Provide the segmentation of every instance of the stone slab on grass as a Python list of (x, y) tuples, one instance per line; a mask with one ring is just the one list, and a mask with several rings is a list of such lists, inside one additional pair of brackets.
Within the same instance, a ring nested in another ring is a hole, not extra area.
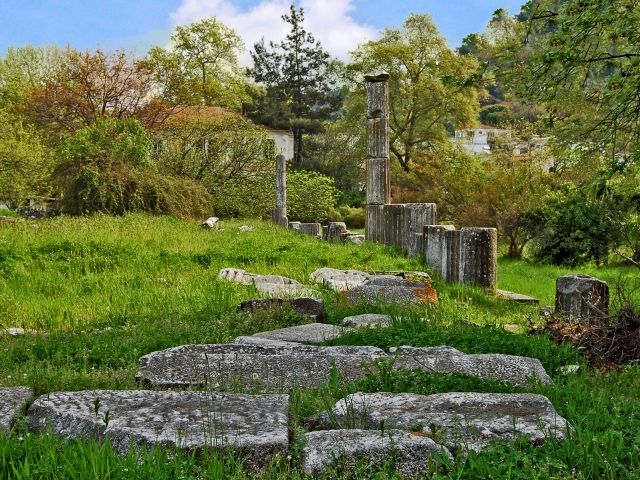
[(501, 298), (506, 300), (511, 301), (519, 303), (539, 304), (539, 299), (529, 296), (522, 294), (517, 293), (498, 289), (496, 291), (496, 295)]
[(397, 368), (418, 369), (428, 372), (449, 373), (458, 373), (488, 379), (502, 381), (519, 386), (528, 386), (534, 378), (543, 383), (552, 383), (551, 379), (538, 359), (526, 357), (501, 354), (466, 354), (450, 347), (431, 347), (421, 348), (404, 346), (390, 349), (390, 353), (397, 357), (393, 367)]
[(295, 298), (282, 298), (260, 299), (255, 299), (244, 301), (239, 305), (238, 309), (253, 312), (264, 310), (289, 308), (293, 310), (296, 314), (309, 317), (321, 322), (325, 317), (324, 301), (320, 298), (306, 297), (297, 297)]
[(253, 279), (254, 285), (259, 293), (272, 297), (284, 295), (301, 296), (307, 296), (312, 295), (312, 291), (304, 285), (292, 279), (277, 275), (255, 275)]
[(222, 268), (218, 274), (218, 278), (222, 280), (226, 280), (245, 285), (249, 285), (253, 284), (253, 280), (256, 274), (249, 273), (242, 269), (230, 268)]
[(209, 389), (221, 391), (258, 391), (268, 393), (286, 392), (293, 388), (313, 388), (326, 385), (334, 368), (348, 381), (355, 381), (365, 376), (367, 371), (365, 366), (378, 358), (387, 357), (383, 351), (375, 347), (355, 347), (351, 346), (325, 347), (306, 345), (230, 344), (213, 344), (209, 345), (187, 345), (151, 353), (141, 358), (138, 378), (154, 387), (172, 387), (205, 386)]
[(301, 343), (295, 342), (284, 341), (262, 338), (254, 336), (240, 336), (235, 339), (233, 343), (241, 345), (246, 345), (287, 346), (291, 347), (303, 345)]
[(363, 314), (359, 315), (351, 316), (343, 318), (342, 323), (343, 327), (372, 327), (377, 326), (386, 327), (390, 325), (392, 320), (389, 315), (381, 314)]
[(421, 281), (409, 280), (400, 277), (388, 276), (376, 276), (368, 281), (363, 285), (352, 289), (343, 293), (345, 300), (352, 305), (369, 304), (373, 305), (381, 303), (391, 303), (403, 305), (420, 304), (438, 304), (438, 298), (437, 293), (433, 287)]
[(440, 438), (439, 442), (451, 449), (468, 449), (479, 451), (491, 440), (509, 440), (526, 435), (533, 444), (538, 445), (549, 439), (564, 440), (569, 427), (565, 419), (559, 415), (549, 400), (542, 395), (530, 394), (458, 393), (435, 394), (427, 396), (407, 393), (356, 393), (346, 397), (335, 404), (330, 415), (325, 412), (320, 416), (320, 423), (327, 428), (335, 428), (334, 424), (377, 430), (381, 428), (411, 430), (421, 427), (424, 434)]
[(448, 450), (434, 442), (431, 438), (401, 430), (390, 430), (378, 431), (354, 429), (350, 430), (332, 430), (311, 432), (306, 434), (306, 441), (303, 453), (303, 466), (305, 473), (318, 475), (323, 473), (330, 468), (338, 468), (342, 471), (353, 471), (359, 461), (364, 461), (373, 468), (381, 466), (387, 462), (392, 462), (394, 469), (404, 476), (414, 477), (427, 471), (436, 456), (445, 455), (453, 464), (453, 458)]
[(340, 337), (345, 332), (344, 328), (334, 325), (319, 323), (308, 324), (295, 326), (269, 331), (257, 333), (251, 336), (262, 339), (305, 344), (313, 344), (331, 340)]
[(286, 454), (288, 450), (288, 395), (257, 395), (221, 394), (205, 392), (112, 391), (98, 390), (75, 392), (58, 392), (41, 396), (28, 409), (29, 425), (34, 431), (46, 431), (50, 428), (54, 433), (67, 438), (91, 438), (102, 440), (108, 436), (115, 449), (126, 454), (132, 446), (137, 449), (158, 445), (171, 449), (203, 450), (212, 449), (224, 455), (229, 451), (256, 467), (264, 466), (276, 454)]
[(310, 275), (310, 279), (315, 282), (322, 284), (335, 291), (344, 291), (364, 285), (371, 277), (368, 273), (357, 270), (342, 270), (325, 267), (315, 271)]
[(28, 387), (8, 387), (4, 388), (0, 387), (0, 431), (8, 432), (16, 416), (20, 414), (25, 408), (27, 404), (27, 401), (33, 397), (34, 393), (32, 389)]

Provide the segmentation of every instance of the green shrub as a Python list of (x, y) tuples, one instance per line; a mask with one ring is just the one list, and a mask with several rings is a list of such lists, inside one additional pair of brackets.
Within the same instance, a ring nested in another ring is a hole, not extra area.
[(342, 206), (337, 209), (343, 220), (346, 224), (348, 228), (365, 228), (366, 212), (365, 208), (356, 208), (348, 206)]
[(121, 214), (134, 211), (145, 211), (158, 214), (171, 214), (188, 217), (201, 217), (210, 214), (212, 209), (212, 197), (200, 183), (189, 179), (162, 175), (157, 172), (150, 154), (151, 141), (145, 130), (136, 120), (106, 118), (89, 127), (79, 130), (76, 135), (66, 142), (63, 149), (64, 161), (55, 169), (54, 178), (62, 194), (60, 205), (62, 212), (76, 215), (97, 212), (112, 214)]
[(74, 163), (64, 165), (55, 172), (64, 193), (60, 205), (62, 212), (75, 215), (99, 212), (120, 215), (128, 212), (144, 211), (156, 214), (169, 214), (192, 218), (208, 216), (212, 213), (212, 197), (201, 184), (186, 178), (163, 176), (149, 169), (136, 169), (121, 163), (114, 163), (101, 170), (91, 165), (80, 165)]
[(335, 206), (337, 195), (337, 191), (332, 178), (317, 172), (300, 170), (288, 173), (287, 184), (287, 206), (289, 219), (304, 222), (316, 222), (325, 220), (329, 211)]
[(548, 196), (542, 210), (541, 221), (536, 224), (533, 244), (530, 249), (531, 254), (536, 260), (559, 265), (567, 265), (572, 266), (594, 261), (601, 263), (607, 259), (610, 244), (613, 238), (612, 225), (606, 214), (604, 203), (596, 199), (590, 198), (583, 192), (574, 187), (569, 187)]

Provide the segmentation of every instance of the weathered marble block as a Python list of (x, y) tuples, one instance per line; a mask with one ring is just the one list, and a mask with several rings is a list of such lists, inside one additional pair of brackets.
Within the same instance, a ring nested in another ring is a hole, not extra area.
[(592, 320), (607, 317), (609, 304), (609, 289), (607, 283), (591, 276), (576, 274), (572, 274), (559, 277), (556, 282), (556, 289), (555, 312), (563, 315), (572, 319)]

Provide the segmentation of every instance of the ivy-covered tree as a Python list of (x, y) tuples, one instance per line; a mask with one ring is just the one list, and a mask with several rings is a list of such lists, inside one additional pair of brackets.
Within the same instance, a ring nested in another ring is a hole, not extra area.
[(271, 41), (268, 47), (263, 40), (255, 44), (252, 52), (253, 66), (249, 71), (255, 81), (265, 86), (266, 94), (257, 101), (251, 116), (262, 123), (281, 128), (291, 128), (294, 133), (294, 161), (298, 167), (304, 158), (302, 134), (321, 130), (321, 121), (328, 119), (339, 107), (342, 97), (336, 92), (332, 78), (333, 61), (317, 39), (304, 28), (304, 9), (297, 9), (292, 3), (289, 14), (283, 15), (282, 19), (292, 27), (285, 40), (277, 44)]

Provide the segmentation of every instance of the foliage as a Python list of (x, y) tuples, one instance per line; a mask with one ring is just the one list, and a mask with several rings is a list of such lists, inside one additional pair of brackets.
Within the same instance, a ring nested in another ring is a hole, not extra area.
[[(390, 128), (391, 133), (390, 144), (391, 152), (405, 171), (410, 171), (416, 163), (438, 156), (448, 142), (448, 136), (458, 126), (472, 125), (476, 117), (478, 107), (476, 83), (477, 62), (473, 57), (457, 55), (448, 48), (446, 41), (439, 33), (431, 18), (427, 15), (411, 14), (405, 22), (402, 29), (385, 29), (380, 39), (363, 44), (353, 52), (354, 63), (349, 66), (350, 73), (361, 75), (377, 69), (383, 70), (390, 74), (389, 88)], [(352, 110), (351, 115), (364, 118), (364, 92), (361, 86), (354, 87), (355, 99), (347, 108)]]
[(273, 205), (275, 165), (275, 151), (265, 129), (234, 113), (214, 110), (206, 107), (193, 107), (185, 109), (173, 119), (169, 118), (156, 133), (157, 155), (161, 171), (174, 175), (185, 177), (201, 182), (213, 196), (213, 210), (216, 215), (223, 217), (267, 217)]
[(0, 57), (0, 109), (19, 110), (23, 108), (32, 90), (38, 88), (46, 81), (52, 77), (63, 56), (63, 51), (54, 46), (37, 47), (29, 46), (24, 46), (19, 48), (9, 47), (4, 57)]
[(311, 171), (299, 171), (289, 171), (287, 181), (287, 212), (289, 219), (305, 222), (319, 222), (326, 219), (327, 213), (331, 208), (335, 206), (337, 195), (333, 179), (317, 172)]
[(607, 218), (605, 214), (605, 206), (603, 202), (586, 195), (576, 187), (568, 185), (566, 187), (550, 194), (546, 199), (540, 213), (541, 218), (534, 228), (535, 248), (533, 252), (534, 257), (540, 261), (561, 265), (576, 265), (591, 261), (601, 263), (607, 260), (609, 249), (613, 239), (611, 222)]
[(102, 212), (120, 215), (132, 211), (144, 211), (194, 217), (209, 215), (211, 208), (211, 198), (200, 183), (188, 179), (161, 175), (155, 172), (155, 164), (150, 155), (151, 139), (141, 125), (135, 119), (120, 119), (105, 118), (86, 128), (79, 130), (75, 136), (65, 142), (63, 162), (56, 168), (54, 175), (56, 182), (62, 193), (60, 204), (63, 212), (77, 215), (95, 212)]
[(49, 179), (53, 165), (53, 161), (51, 153), (44, 145), (40, 134), (33, 128), (25, 124), (21, 118), (0, 109), (0, 199), (12, 208), (20, 206), (30, 197), (47, 195), (50, 190)]
[(621, 152), (630, 159), (638, 158), (640, 147), (640, 40), (637, 27), (640, 22), (640, 5), (637, 0), (565, 0), (537, 0), (526, 3), (519, 17), (526, 27), (520, 37), (521, 53), (518, 58), (508, 58), (506, 71), (523, 96), (545, 103), (557, 134), (569, 142), (591, 142), (609, 147), (612, 157)]
[(320, 172), (333, 178), (339, 193), (338, 202), (343, 205), (362, 206), (365, 202), (365, 192), (366, 156), (365, 137), (361, 121), (352, 122), (351, 119), (344, 117), (332, 123), (326, 123), (322, 132), (307, 137), (305, 151), (304, 168)]
[(153, 73), (154, 84), (160, 92), (158, 97), (172, 105), (214, 105), (228, 107), (239, 111), (242, 104), (248, 101), (248, 81), (241, 72), (238, 63), (238, 56), (243, 47), (242, 41), (235, 31), (226, 26), (215, 18), (211, 17), (185, 26), (178, 26), (171, 37), (171, 47), (167, 49), (160, 47), (152, 47), (141, 63)]
[(500, 104), (492, 104), (481, 108), (479, 116), (481, 123), (492, 126), (497, 127), (503, 126), (510, 121), (512, 117), (510, 108), (508, 106)]
[(80, 129), (93, 124), (98, 120), (105, 117), (121, 118), (135, 114), (145, 105), (151, 91), (150, 78), (151, 72), (122, 50), (107, 54), (101, 50), (80, 52), (69, 47), (65, 50), (51, 76), (45, 79), (42, 85), (33, 89), (25, 107), (25, 115), (46, 132), (55, 141), (71, 135)]
[(253, 110), (252, 116), (262, 123), (281, 128), (292, 128), (294, 133), (294, 160), (296, 166), (300, 166), (303, 158), (302, 133), (318, 131), (321, 127), (320, 120), (325, 120), (338, 109), (342, 100), (339, 94), (333, 93), (332, 64), (329, 55), (311, 33), (307, 32), (304, 27), (304, 9), (298, 9), (292, 3), (289, 15), (283, 15), (281, 19), (290, 25), (291, 29), (284, 40), (277, 44), (270, 42), (269, 47), (265, 46), (264, 39), (255, 44), (252, 52), (253, 68), (248, 71), (257, 82), (265, 86), (266, 96), (259, 98)]

